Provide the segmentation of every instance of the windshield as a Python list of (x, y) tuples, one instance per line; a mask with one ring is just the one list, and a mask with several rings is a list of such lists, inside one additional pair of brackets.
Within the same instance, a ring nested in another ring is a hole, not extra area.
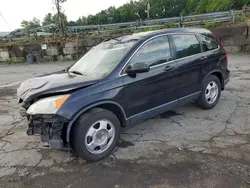
[(137, 40), (131, 40), (123, 41), (116, 39), (112, 39), (110, 40), (102, 43), (94, 47), (69, 69), (69, 72), (80, 72), (82, 75), (96, 77), (103, 77), (112, 71), (125, 55), (133, 45), (136, 41)]

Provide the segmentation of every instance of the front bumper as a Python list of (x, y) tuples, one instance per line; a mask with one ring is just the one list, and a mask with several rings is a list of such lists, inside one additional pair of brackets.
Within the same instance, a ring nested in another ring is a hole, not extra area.
[(29, 122), (27, 133), (29, 135), (37, 135), (37, 134), (41, 135), (41, 140), (44, 142), (48, 143), (51, 148), (58, 149), (66, 149), (68, 148), (68, 144), (66, 141), (66, 128), (68, 124), (68, 120), (60, 116), (56, 115), (36, 115), (32, 116), (28, 116)]

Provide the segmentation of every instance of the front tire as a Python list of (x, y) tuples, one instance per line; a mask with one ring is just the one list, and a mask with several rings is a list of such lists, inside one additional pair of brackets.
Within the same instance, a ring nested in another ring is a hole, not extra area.
[(197, 105), (204, 109), (210, 109), (214, 107), (218, 102), (220, 98), (221, 94), (221, 83), (219, 79), (214, 75), (209, 75), (204, 82), (202, 86), (201, 93), (197, 101), (196, 100)]
[(119, 120), (116, 115), (112, 112), (108, 110), (100, 108), (95, 108), (79, 117), (75, 124), (71, 133), (71, 144), (73, 149), (76, 153), (76, 155), (86, 160), (91, 162), (95, 162), (100, 160), (108, 156), (113, 151), (117, 144), (119, 140), (120, 136), (121, 125)]

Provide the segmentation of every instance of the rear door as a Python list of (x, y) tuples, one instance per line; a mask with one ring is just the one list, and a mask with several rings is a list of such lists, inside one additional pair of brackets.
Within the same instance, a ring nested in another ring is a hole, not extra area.
[(193, 97), (197, 96), (197, 95), (200, 90), (202, 77), (204, 69), (208, 68), (206, 67), (207, 56), (202, 53), (201, 45), (196, 35), (192, 34), (173, 34), (171, 37), (173, 45), (174, 45), (175, 53), (175, 57), (178, 68), (177, 70), (178, 74), (178, 87), (177, 91), (179, 100), (180, 99), (184, 99), (179, 101), (181, 102), (179, 103), (185, 103), (185, 98), (190, 101), (190, 97), (194, 96)]
[(213, 70), (227, 70), (227, 63), (226, 58), (222, 55), (223, 51), (219, 44), (217, 44), (217, 42), (210, 36), (200, 35), (198, 36), (201, 43), (204, 56), (208, 57), (207, 58), (206, 64), (207, 66), (209, 65), (210, 70), (207, 70), (207, 72), (204, 72), (203, 78), (204, 77), (210, 72)]

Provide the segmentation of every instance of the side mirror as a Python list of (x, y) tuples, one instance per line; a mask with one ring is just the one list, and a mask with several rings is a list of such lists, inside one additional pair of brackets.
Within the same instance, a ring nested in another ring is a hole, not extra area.
[(149, 72), (150, 68), (146, 63), (141, 63), (141, 62), (139, 63), (135, 63), (129, 66), (126, 71), (127, 74), (131, 74), (142, 73)]

